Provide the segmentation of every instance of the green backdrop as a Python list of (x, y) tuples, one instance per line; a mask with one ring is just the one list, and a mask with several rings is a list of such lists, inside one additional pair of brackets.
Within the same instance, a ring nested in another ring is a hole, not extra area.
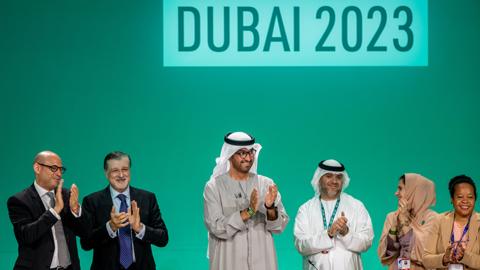
[[(318, 161), (334, 157), (345, 164), (352, 180), (347, 192), (363, 201), (371, 215), (375, 232), (374, 245), (363, 256), (365, 269), (382, 269), (376, 254), (377, 243), (385, 215), (396, 207), (395, 189), (399, 175), (405, 172), (418, 172), (434, 180), (437, 186), (437, 211), (445, 211), (451, 208), (446, 185), (450, 177), (464, 172), (479, 180), (480, 127), (479, 86), (480, 2), (476, 0), (447, 1), (437, 0), (429, 2), (429, 67), (416, 67), (221, 68), (163, 68), (162, 63), (162, 1), (54, 1), (0, 0), (0, 116), (1, 122), (0, 163), (2, 174), (0, 197), (3, 205), (0, 209), (0, 265), (2, 269), (11, 269), (18, 253), (6, 207), (6, 198), (33, 183), (32, 160), (37, 151), (50, 149), (60, 154), (68, 170), (64, 177), (68, 186), (74, 182), (80, 187), (81, 197), (107, 186), (102, 167), (103, 156), (109, 151), (118, 149), (131, 153), (133, 160), (132, 184), (156, 193), (170, 236), (168, 247), (153, 249), (158, 269), (208, 269), (206, 257), (207, 233), (203, 223), (202, 193), (221, 148), (223, 136), (228, 131), (243, 130), (253, 134), (264, 147), (259, 159), (259, 172), (272, 178), (277, 182), (291, 220), (284, 233), (275, 237), (281, 270), (300, 269), (301, 258), (293, 246), (293, 224), (298, 207), (314, 194), (309, 183)], [(83, 269), (89, 268), (92, 253), (80, 251)]]

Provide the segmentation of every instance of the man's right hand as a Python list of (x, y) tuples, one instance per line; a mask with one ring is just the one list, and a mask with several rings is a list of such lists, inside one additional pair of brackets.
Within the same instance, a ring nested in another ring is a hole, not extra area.
[(348, 220), (345, 216), (344, 212), (342, 212), (340, 217), (336, 219), (332, 225), (327, 231), (328, 235), (332, 238), (336, 236), (336, 235), (340, 233), (343, 237), (344, 236), (348, 233), (349, 230), (347, 224)]
[(56, 188), (55, 197), (55, 205), (54, 210), (59, 216), (64, 207), (63, 195), (62, 194), (62, 189), (64, 181), (62, 178)]
[(129, 217), (127, 214), (128, 213), (116, 213), (115, 207), (113, 205), (111, 211), (110, 215), (111, 219), (109, 221), (109, 225), (113, 232), (115, 232), (120, 228), (126, 227), (129, 223), (128, 221)]
[[(258, 192), (256, 188), (254, 188), (251, 193), (250, 200), (249, 208), (251, 208), (255, 214), (257, 212), (258, 204)], [(248, 213), (248, 209), (243, 209), (245, 210), (240, 211), (240, 215), (243, 221), (245, 221), (251, 218), (250, 214)]]
[(336, 228), (332, 225), (329, 229), (328, 227), (327, 233), (330, 238), (332, 238), (336, 236), (337, 232)]

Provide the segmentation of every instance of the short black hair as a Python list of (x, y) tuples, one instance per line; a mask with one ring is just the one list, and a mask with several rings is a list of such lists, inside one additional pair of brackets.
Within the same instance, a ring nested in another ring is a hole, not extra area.
[(474, 181), (469, 176), (464, 175), (460, 175), (453, 177), (449, 182), (448, 186), (451, 198), (454, 198), (455, 186), (462, 183), (466, 183), (471, 185), (473, 187), (475, 199), (476, 201), (477, 196), (476, 187)]
[(131, 169), (132, 163), (130, 156), (130, 155), (121, 151), (114, 151), (107, 154), (104, 159), (104, 170), (107, 171), (108, 169), (108, 161), (111, 160), (119, 160), (125, 157), (127, 157), (129, 161), (129, 166)]

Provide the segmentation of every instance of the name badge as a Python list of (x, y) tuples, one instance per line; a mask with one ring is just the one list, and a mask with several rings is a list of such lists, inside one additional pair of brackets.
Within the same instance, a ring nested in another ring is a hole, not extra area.
[(397, 261), (398, 270), (410, 270), (411, 268), (410, 263), (410, 259), (404, 258), (398, 258)]
[(450, 270), (462, 270), (464, 269), (463, 264), (450, 264), (448, 268)]

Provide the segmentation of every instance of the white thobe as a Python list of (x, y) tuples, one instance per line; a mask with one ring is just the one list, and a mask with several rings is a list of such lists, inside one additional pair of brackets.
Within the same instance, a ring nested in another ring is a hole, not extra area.
[[(303, 256), (303, 269), (308, 270), (359, 270), (363, 269), (362, 263), (360, 255), (371, 247), (374, 234), (370, 217), (365, 207), (360, 201), (343, 192), (340, 197), (340, 203), (334, 219), (335, 221), (343, 212), (348, 221), (349, 232), (344, 236), (338, 234), (332, 238), (329, 237), (323, 221), (319, 197), (316, 196), (305, 203), (299, 208), (295, 221), (294, 230), (295, 245), (300, 254)], [(324, 202), (326, 218), (328, 224), (333, 211), (335, 201)]]
[[(267, 220), (264, 198), (269, 186), (275, 184), (272, 180), (263, 176), (251, 174), (248, 180), (242, 182), (231, 179), (227, 173), (211, 180), (206, 184), (204, 192), (204, 215), (205, 223), (209, 233), (209, 257), (211, 270), (278, 270), (277, 259), (272, 233), (281, 233), (285, 228), (289, 219), (281, 201), (281, 197), (279, 192), (275, 204), (278, 210), (277, 220)], [(245, 222), (241, 218), (240, 211), (249, 207), (250, 195), (254, 187), (257, 189), (259, 206), (258, 211), (254, 216)]]

